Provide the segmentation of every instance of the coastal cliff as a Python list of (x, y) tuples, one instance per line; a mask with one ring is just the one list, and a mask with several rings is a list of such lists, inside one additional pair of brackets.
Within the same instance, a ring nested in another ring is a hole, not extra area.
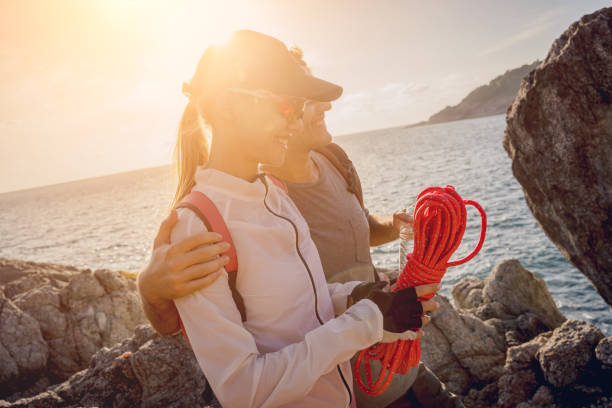
[(521, 80), (541, 63), (541, 61), (536, 61), (531, 64), (526, 64), (522, 66), (508, 71), (492, 80), (487, 84), (479, 87), (470, 92), (459, 104), (452, 106), (448, 106), (433, 115), (426, 121), (421, 122), (412, 126), (433, 124), (501, 114), (505, 113), (514, 100), (521, 84)]

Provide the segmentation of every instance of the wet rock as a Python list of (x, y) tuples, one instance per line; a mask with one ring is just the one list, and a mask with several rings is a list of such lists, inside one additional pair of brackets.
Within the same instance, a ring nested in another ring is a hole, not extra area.
[(504, 146), (512, 162), (513, 174), (522, 185), (527, 204), (544, 231), (566, 257), (590, 280), (607, 303), (612, 305), (612, 262), (612, 161), (612, 46), (612, 8), (605, 8), (585, 16), (570, 26), (553, 44), (545, 61), (524, 79), (515, 101), (508, 111)]
[(591, 360), (594, 354), (594, 348), (603, 337), (602, 331), (590, 323), (578, 320), (569, 320), (555, 330), (549, 340), (537, 351), (536, 356), (547, 382), (556, 387), (566, 386), (572, 383), (577, 379), (580, 372)]

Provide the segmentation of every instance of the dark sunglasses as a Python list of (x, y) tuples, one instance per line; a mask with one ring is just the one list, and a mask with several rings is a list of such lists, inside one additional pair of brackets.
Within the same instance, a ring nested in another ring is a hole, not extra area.
[(270, 91), (264, 90), (251, 90), (239, 88), (230, 88), (228, 91), (250, 96), (254, 99), (255, 103), (260, 103), (264, 101), (269, 101), (273, 103), (277, 111), (289, 121), (295, 121), (301, 119), (303, 116), (306, 99), (302, 98), (276, 94)]

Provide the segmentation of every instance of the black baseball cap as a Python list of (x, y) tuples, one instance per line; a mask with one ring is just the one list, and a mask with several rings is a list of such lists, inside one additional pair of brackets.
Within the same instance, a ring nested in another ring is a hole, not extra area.
[(249, 30), (240, 30), (234, 32), (228, 42), (221, 46), (210, 46), (202, 55), (190, 84), (186, 84), (186, 92), (196, 95), (200, 93), (216, 92), (227, 88), (264, 89), (279, 94), (299, 97), (326, 102), (335, 100), (341, 96), (343, 90), (340, 86), (316, 77), (307, 72), (298, 63), (295, 57), (280, 40), (258, 32)]

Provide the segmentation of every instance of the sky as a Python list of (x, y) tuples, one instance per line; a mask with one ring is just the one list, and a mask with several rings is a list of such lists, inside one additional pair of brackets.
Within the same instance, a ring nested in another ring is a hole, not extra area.
[(328, 128), (334, 136), (414, 123), (423, 120), (448, 105), (456, 105), (470, 91), (509, 70), (545, 57), (552, 43), (573, 21), (610, 3), (598, 0), (564, 1), (433, 0), (429, 1), (312, 0), (298, 1), (168, 0), (0, 0), (0, 193), (170, 163), (178, 122), (187, 101), (181, 90), (182, 82), (190, 79), (198, 59), (208, 45), (223, 42), (233, 30), (247, 28), (273, 35), (289, 45), (299, 45), (314, 74), (343, 86), (344, 93), (326, 116)]

